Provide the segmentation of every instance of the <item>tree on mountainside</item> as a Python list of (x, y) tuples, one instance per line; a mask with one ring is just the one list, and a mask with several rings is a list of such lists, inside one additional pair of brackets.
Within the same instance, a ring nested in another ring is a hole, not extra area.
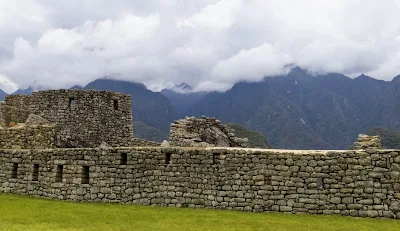
[(398, 131), (391, 129), (383, 127), (372, 127), (368, 132), (369, 135), (377, 135), (381, 137), (383, 147), (389, 149), (400, 149), (400, 131)]
[(240, 138), (248, 138), (249, 142), (249, 146), (253, 148), (271, 148), (273, 147), (269, 144), (264, 135), (259, 132), (252, 130), (246, 128), (241, 125), (237, 124), (233, 124), (231, 123), (226, 125), (234, 129), (235, 129), (235, 135)]

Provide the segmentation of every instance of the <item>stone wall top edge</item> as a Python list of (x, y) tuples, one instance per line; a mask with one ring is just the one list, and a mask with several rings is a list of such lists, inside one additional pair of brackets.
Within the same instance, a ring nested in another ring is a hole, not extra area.
[(86, 89), (54, 89), (50, 90), (44, 90), (33, 92), (32, 91), (32, 95), (34, 95), (42, 93), (58, 93), (56, 92), (65, 93), (74, 93), (72, 92), (83, 93), (103, 93), (119, 95), (130, 96), (129, 94), (125, 94), (120, 92), (108, 91), (104, 90)]
[(50, 124), (38, 125), (20, 126), (22, 127), (17, 126), (11, 127), (0, 128), (0, 130), (23, 130), (35, 128), (56, 128), (56, 124), (54, 123)]
[[(149, 151), (173, 152), (186, 151), (194, 152), (199, 151), (217, 153), (225, 153), (230, 152), (242, 154), (248, 153), (257, 154), (267, 153), (279, 155), (324, 155), (352, 153), (380, 153), (382, 154), (394, 152), (400, 153), (400, 149), (386, 149), (364, 150), (294, 150), (272, 149), (241, 148), (217, 147), (208, 148), (190, 147), (168, 147), (146, 146), (137, 146), (135, 147), (122, 147), (100, 148), (66, 148), (44, 149), (34, 149), (35, 152), (41, 152), (64, 151), (99, 151), (103, 150), (108, 151), (128, 150)], [(0, 152), (21, 151), (25, 152), (33, 149), (0, 149)]]

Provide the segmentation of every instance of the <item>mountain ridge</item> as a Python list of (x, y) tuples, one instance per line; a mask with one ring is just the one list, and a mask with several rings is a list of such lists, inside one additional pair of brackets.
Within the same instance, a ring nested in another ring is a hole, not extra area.
[(0, 101), (4, 101), (6, 96), (9, 95), (1, 89), (0, 90)]
[(133, 121), (141, 121), (144, 133), (153, 134), (155, 130), (151, 130), (148, 126), (158, 129), (164, 133), (163, 137), (168, 134), (169, 126), (175, 119), (187, 116), (199, 116), (203, 115), (216, 117), (225, 123), (236, 123), (261, 133), (266, 137), (273, 147), (289, 149), (347, 149), (354, 141), (358, 133), (364, 133), (373, 127), (384, 127), (400, 130), (400, 75), (389, 81), (378, 80), (363, 74), (355, 78), (350, 78), (342, 74), (335, 73), (317, 74), (298, 68), (293, 68), (288, 74), (266, 77), (261, 82), (238, 82), (225, 92), (192, 92), (192, 87), (185, 82), (174, 87), (186, 90), (178, 93), (172, 88), (164, 89), (160, 92), (153, 92), (142, 84), (110, 78), (97, 79), (83, 87), (74, 86), (78, 89), (91, 89), (115, 91), (132, 95), (132, 103)]
[(197, 102), (201, 100), (207, 93), (208, 92), (192, 92), (193, 88), (189, 85), (187, 83), (183, 82), (182, 84), (176, 85), (171, 88), (167, 89), (167, 88), (162, 89), (160, 93), (167, 97), (170, 100), (171, 104), (178, 114), (180, 118), (182, 118), (187, 115), (189, 108)]
[(294, 149), (346, 149), (355, 139), (358, 133), (366, 132), (369, 127), (382, 125), (392, 128), (400, 127), (399, 123), (400, 107), (400, 84), (394, 84), (390, 82), (374, 79), (364, 75), (353, 79), (341, 74), (334, 73), (322, 74), (312, 74), (297, 67), (286, 75), (271, 77), (266, 77), (263, 81), (255, 83), (241, 82), (236, 84), (226, 92), (220, 93), (209, 93), (189, 110), (189, 114), (196, 116), (204, 115), (216, 117), (226, 123), (239, 123), (246, 127), (263, 133), (274, 147)]

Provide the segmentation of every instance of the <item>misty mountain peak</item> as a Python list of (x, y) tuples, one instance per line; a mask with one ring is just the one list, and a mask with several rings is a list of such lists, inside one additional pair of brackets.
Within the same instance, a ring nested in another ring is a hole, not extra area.
[(31, 95), (33, 91), (34, 92), (42, 90), (47, 90), (50, 88), (42, 87), (35, 87), (29, 86), (29, 87), (25, 89), (21, 89), (21, 88), (16, 90), (16, 91), (12, 93), (13, 95), (20, 94), (27, 95)]
[(393, 78), (391, 82), (393, 83), (397, 83), (396, 84), (400, 83), (400, 75), (397, 75), (397, 76)]
[(184, 82), (183, 82), (178, 85), (174, 85), (170, 90), (171, 90), (178, 93), (188, 93), (192, 91), (193, 89), (190, 85)]
[(357, 77), (355, 78), (362, 78), (360, 79), (367, 78), (372, 78), (368, 76), (363, 73)]
[(291, 69), (287, 75), (287, 77), (292, 78), (300, 79), (312, 77), (309, 72), (308, 70), (300, 68), (301, 67), (296, 66)]
[(188, 84), (184, 82), (183, 82), (177, 86), (179, 88), (185, 90), (192, 90), (192, 87)]

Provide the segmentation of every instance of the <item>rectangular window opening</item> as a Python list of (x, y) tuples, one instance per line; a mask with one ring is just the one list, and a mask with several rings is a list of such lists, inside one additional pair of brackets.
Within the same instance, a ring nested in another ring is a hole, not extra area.
[(57, 165), (56, 180), (56, 182), (62, 182), (63, 176), (63, 165)]
[(32, 181), (38, 181), (39, 169), (39, 164), (34, 164), (33, 169), (32, 177)]
[(220, 155), (219, 153), (213, 153), (213, 165), (217, 164), (219, 159)]
[(16, 179), (17, 179), (18, 169), (18, 164), (17, 163), (13, 163), (13, 166), (11, 174), (11, 178)]
[(89, 184), (89, 172), (90, 166), (83, 166), (82, 169), (82, 182), (80, 183), (85, 184)]
[(76, 101), (74, 97), (70, 97), (69, 100), (69, 107), (72, 108), (70, 107), (76, 104)]
[(113, 104), (114, 110), (118, 110), (119, 106), (118, 104), (118, 100), (113, 100)]
[(322, 177), (318, 177), (317, 180), (317, 189), (322, 190), (324, 189), (323, 178)]
[(121, 160), (120, 164), (122, 165), (126, 165), (127, 163), (127, 153), (121, 153)]
[(171, 155), (173, 154), (169, 153), (166, 153), (165, 156), (165, 164), (167, 165), (171, 164)]

